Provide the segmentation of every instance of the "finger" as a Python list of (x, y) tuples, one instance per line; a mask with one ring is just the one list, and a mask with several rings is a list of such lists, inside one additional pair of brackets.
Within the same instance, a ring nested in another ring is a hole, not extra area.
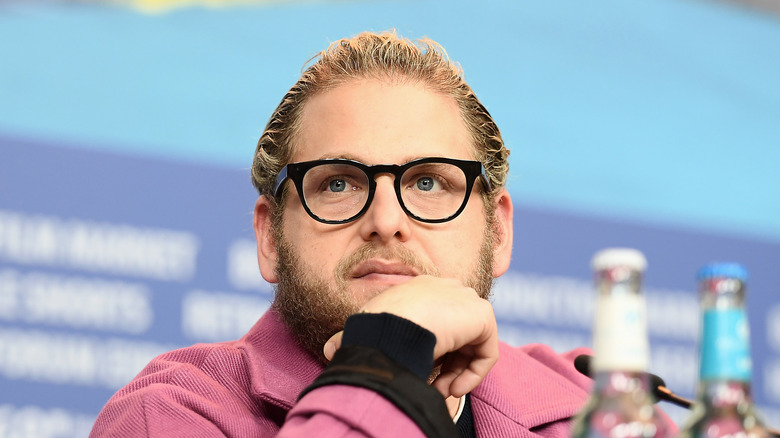
[(335, 353), (340, 347), (343, 335), (343, 331), (340, 331), (335, 334), (327, 341), (323, 347), (323, 352), (325, 357), (328, 361), (332, 360)]
[(452, 395), (450, 391), (451, 382), (453, 381), (456, 376), (454, 373), (440, 373), (434, 380), (431, 384), (434, 388), (440, 392), (445, 399)]
[(480, 384), (485, 379), (486, 375), (476, 373), (469, 369), (462, 369), (443, 372), (436, 378), (432, 384), (442, 395), (446, 397), (451, 396), (456, 397), (460, 397), (470, 392)]
[(460, 396), (470, 391), (482, 382), (499, 359), (498, 343), (496, 339), (495, 342), (488, 342), (477, 347), (474, 355), (469, 356), (466, 364), (460, 363), (456, 364), (462, 369), (453, 380), (450, 384), (450, 393), (456, 396)]
[(449, 354), (446, 362), (442, 365), (440, 373), (432, 384), (444, 395), (459, 397), (469, 392), (477, 386), (486, 375), (479, 375), (469, 369), (473, 362), (474, 358), (467, 355), (457, 354)]
[(498, 343), (489, 341), (487, 343), (474, 347), (467, 346), (454, 353), (447, 354), (442, 362), (440, 375), (436, 378), (433, 384), (443, 395), (459, 397), (469, 392), (481, 383), (498, 360)]
[(467, 368), (457, 375), (452, 380), (449, 386), (449, 392), (452, 396), (459, 397), (468, 393), (478, 386), (484, 379), (488, 373), (476, 372), (470, 368)]

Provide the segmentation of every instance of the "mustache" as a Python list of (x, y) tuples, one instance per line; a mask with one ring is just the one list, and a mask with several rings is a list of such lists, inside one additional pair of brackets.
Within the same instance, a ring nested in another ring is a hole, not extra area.
[(387, 246), (378, 244), (374, 242), (366, 242), (348, 256), (339, 261), (336, 268), (336, 277), (338, 282), (343, 285), (349, 278), (350, 274), (357, 265), (371, 259), (381, 259), (400, 262), (415, 269), (423, 275), (440, 276), (439, 269), (432, 265), (424, 262), (411, 250), (406, 247), (401, 245)]

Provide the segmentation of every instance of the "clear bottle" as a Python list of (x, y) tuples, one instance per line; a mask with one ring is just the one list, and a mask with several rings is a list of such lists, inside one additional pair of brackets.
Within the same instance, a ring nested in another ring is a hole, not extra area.
[(571, 435), (575, 438), (659, 438), (668, 436), (667, 424), (655, 408), (650, 379), (645, 371), (649, 361), (649, 346), (644, 298), (641, 292), (643, 274), (646, 267), (646, 259), (640, 251), (627, 248), (608, 248), (595, 254), (592, 261), (597, 292), (597, 303), (593, 334), (593, 347), (595, 355), (591, 366), (594, 382), (591, 398), (574, 419)]
[(702, 331), (700, 343), (700, 372), (697, 402), (692, 413), (681, 430), (681, 437), (692, 438), (719, 438), (723, 437), (746, 438), (762, 438), (771, 436), (765, 428), (755, 409), (750, 396), (750, 385), (752, 369), (749, 328), (745, 307), (745, 283), (747, 279), (747, 272), (741, 265), (733, 263), (718, 263), (704, 266), (698, 273), (699, 293), (702, 316)]

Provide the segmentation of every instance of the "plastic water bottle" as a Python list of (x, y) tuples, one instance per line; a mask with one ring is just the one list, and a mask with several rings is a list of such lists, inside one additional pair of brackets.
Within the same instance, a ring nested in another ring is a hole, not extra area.
[(700, 344), (700, 372), (697, 402), (692, 413), (683, 426), (680, 437), (689, 438), (732, 438), (762, 438), (770, 436), (756, 412), (750, 396), (750, 386), (752, 367), (749, 340), (749, 327), (745, 307), (745, 287), (747, 272), (741, 265), (733, 263), (720, 263), (704, 266), (698, 273), (702, 328)]
[(608, 248), (595, 254), (592, 261), (597, 292), (597, 303), (593, 334), (594, 356), (591, 367), (594, 379), (594, 386), (590, 399), (574, 419), (571, 435), (575, 438), (659, 438), (667, 436), (666, 424), (653, 405), (654, 401), (649, 377), (645, 372), (649, 362), (649, 346), (644, 298), (641, 292), (643, 275), (646, 267), (646, 260), (643, 254), (637, 250), (625, 248)]

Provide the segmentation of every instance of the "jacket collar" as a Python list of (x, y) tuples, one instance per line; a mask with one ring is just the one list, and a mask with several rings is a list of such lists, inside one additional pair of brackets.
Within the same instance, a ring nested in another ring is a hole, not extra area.
[(256, 397), (288, 410), (293, 406), (302, 390), (311, 383), (324, 370), (324, 365), (313, 355), (300, 345), (276, 311), (272, 308), (267, 311), (241, 340), (245, 345), (251, 390)]

